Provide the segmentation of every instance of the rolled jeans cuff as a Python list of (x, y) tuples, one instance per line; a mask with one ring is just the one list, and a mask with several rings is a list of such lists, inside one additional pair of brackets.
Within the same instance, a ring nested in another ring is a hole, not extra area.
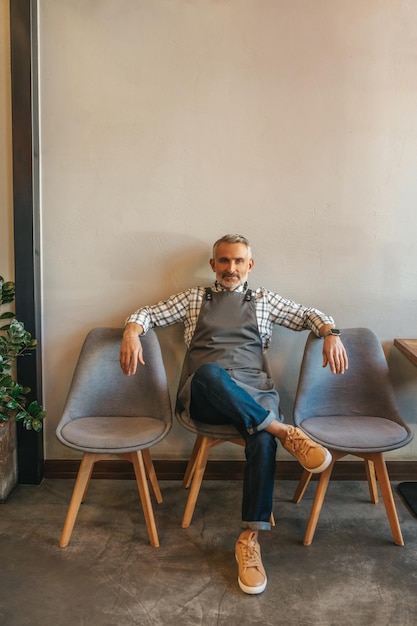
[(248, 522), (242, 521), (240, 526), (244, 529), (259, 530), (267, 530), (267, 531), (271, 530), (271, 523), (269, 522), (258, 521)]
[(268, 414), (264, 420), (259, 424), (252, 428), (248, 429), (248, 434), (251, 435), (255, 433), (256, 432), (264, 430), (274, 421), (278, 419), (277, 416), (274, 411), (270, 410)]

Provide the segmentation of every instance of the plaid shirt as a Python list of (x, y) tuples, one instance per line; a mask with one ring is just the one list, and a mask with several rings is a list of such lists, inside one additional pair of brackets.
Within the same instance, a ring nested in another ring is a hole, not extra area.
[[(311, 329), (318, 337), (321, 326), (325, 324), (334, 324), (333, 318), (314, 308), (302, 306), (262, 287), (253, 292), (255, 299), (255, 308), (259, 331), (264, 349), (267, 349), (270, 344), (274, 323), (296, 331)], [(184, 342), (189, 347), (195, 330), (205, 292), (205, 287), (195, 287), (171, 296), (167, 299), (152, 306), (146, 306), (139, 309), (127, 318), (126, 323), (133, 322), (142, 325), (145, 334), (151, 327), (164, 327), (180, 322), (184, 324)], [(222, 287), (216, 283), (212, 287), (213, 292), (223, 291)], [(247, 285), (242, 285), (237, 288), (236, 292), (246, 291)]]

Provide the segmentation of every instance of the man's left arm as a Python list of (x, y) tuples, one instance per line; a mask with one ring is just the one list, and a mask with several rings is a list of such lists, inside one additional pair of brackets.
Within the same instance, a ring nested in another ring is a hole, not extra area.
[(348, 367), (348, 358), (342, 342), (339, 336), (329, 334), (330, 329), (334, 329), (334, 319), (315, 308), (305, 306), (284, 298), (278, 294), (267, 290), (260, 290), (257, 295), (258, 317), (258, 323), (261, 329), (265, 329), (265, 333), (272, 332), (272, 324), (281, 325), (296, 331), (311, 330), (318, 336), (323, 337), (323, 367), (329, 366), (333, 374), (342, 374)]

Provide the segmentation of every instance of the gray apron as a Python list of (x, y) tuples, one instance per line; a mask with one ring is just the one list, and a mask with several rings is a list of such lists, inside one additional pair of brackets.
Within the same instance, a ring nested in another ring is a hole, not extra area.
[(256, 315), (254, 296), (249, 289), (244, 294), (231, 291), (212, 292), (208, 287), (202, 304), (195, 331), (185, 358), (179, 389), (178, 398), (179, 404), (189, 413), (191, 379), (195, 371), (202, 365), (208, 362), (214, 362), (223, 366), (238, 385), (245, 390), (264, 408), (272, 411), (279, 417), (279, 397), (272, 380), (264, 370), (264, 362), (262, 342), (259, 332)]

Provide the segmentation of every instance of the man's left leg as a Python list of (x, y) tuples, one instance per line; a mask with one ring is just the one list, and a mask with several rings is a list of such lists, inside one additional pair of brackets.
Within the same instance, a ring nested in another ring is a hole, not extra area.
[(242, 591), (249, 594), (258, 594), (264, 591), (267, 583), (267, 577), (262, 562), (258, 534), (258, 530), (269, 530), (271, 526), (270, 521), (272, 509), (277, 442), (274, 436), (266, 431), (261, 431), (245, 437), (246, 444), (245, 451), (247, 461), (244, 476), (242, 510), (242, 525), (244, 529), (236, 542), (235, 554), (238, 565), (238, 582)]
[(238, 582), (241, 589), (247, 594), (258, 594), (265, 590), (267, 578), (262, 562), (258, 537), (258, 530), (269, 530), (273, 496), (277, 442), (275, 436), (263, 429), (257, 430), (258, 424), (264, 426), (274, 419), (270, 417), (270, 413), (254, 401), (248, 393), (236, 385), (227, 372), (219, 365), (210, 363), (202, 366), (195, 374), (192, 382), (190, 412), (192, 419), (213, 424), (233, 424), (245, 440), (245, 449), (246, 461), (243, 485), (242, 512), (242, 523), (243, 531), (235, 544), (235, 555), (238, 565)]
[(241, 534), (236, 544), (236, 557), (239, 567), (239, 585), (244, 592), (252, 594), (260, 593), (265, 589), (267, 580), (262, 563), (257, 531), (270, 529), (270, 521), (275, 473), (276, 439), (279, 439), (283, 446), (300, 461), (305, 469), (314, 472), (323, 471), (331, 461), (330, 453), (324, 448), (316, 444), (297, 428), (280, 422), (273, 414), (262, 407), (244, 390), (237, 385), (223, 367), (213, 363), (207, 363), (199, 368), (195, 374), (191, 386), (191, 397), (190, 412), (193, 420), (214, 424), (233, 424), (242, 435), (246, 443), (246, 465), (242, 511), (242, 523), (245, 529)]

